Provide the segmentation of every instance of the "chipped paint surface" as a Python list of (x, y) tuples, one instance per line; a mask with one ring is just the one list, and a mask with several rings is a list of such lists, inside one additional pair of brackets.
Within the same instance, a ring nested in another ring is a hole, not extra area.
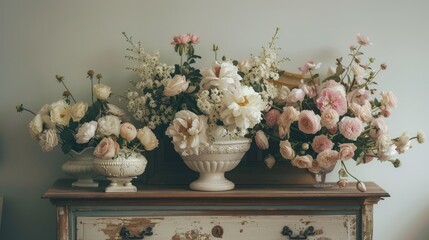
[[(321, 240), (339, 239), (344, 240), (356, 240), (356, 216), (352, 215), (302, 215), (296, 216), (265, 215), (243, 216), (191, 216), (187, 216), (127, 217), (77, 217), (77, 240), (83, 240), (102, 239), (113, 240), (120, 239), (119, 234), (121, 227), (125, 226), (131, 234), (137, 236), (148, 227), (152, 227), (153, 231), (153, 235), (147, 238), (153, 240), (209, 240), (222, 239), (226, 240), (249, 239), (271, 239), (267, 236), (273, 236), (272, 240), (282, 237), (280, 233), (283, 227), (287, 226), (292, 230), (294, 235), (298, 235), (303, 233), (310, 226), (314, 227), (315, 235), (308, 239)], [(213, 234), (213, 228), (217, 226), (221, 227), (223, 231), (220, 238), (215, 238)]]

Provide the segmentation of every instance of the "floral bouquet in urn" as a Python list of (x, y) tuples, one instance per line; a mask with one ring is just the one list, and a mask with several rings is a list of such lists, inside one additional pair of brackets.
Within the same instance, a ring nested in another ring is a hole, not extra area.
[(280, 87), (278, 96), (274, 99), (270, 108), (264, 115), (264, 120), (260, 125), (255, 137), (257, 145), (271, 154), (265, 159), (270, 167), (275, 163), (275, 157), (290, 160), (293, 166), (305, 169), (313, 173), (323, 173), (330, 172), (337, 163), (341, 164), (338, 183), (340, 187), (347, 186), (349, 176), (355, 179), (359, 190), (365, 191), (365, 185), (347, 170), (346, 163), (352, 160), (357, 164), (366, 164), (375, 159), (384, 162), (389, 162), (398, 168), (400, 164), (399, 155), (411, 148), (411, 140), (416, 140), (420, 143), (424, 143), (424, 135), (421, 131), (415, 136), (410, 136), (405, 133), (398, 137), (390, 137), (385, 119), (389, 118), (396, 105), (396, 99), (393, 93), (389, 91), (382, 91), (378, 95), (375, 80), (380, 72), (387, 69), (387, 65), (383, 63), (377, 67), (373, 66), (375, 62), (374, 58), (364, 59), (363, 48), (371, 44), (368, 38), (362, 35), (357, 35), (357, 44), (350, 47), (349, 59), (345, 65), (343, 57), (335, 60), (335, 67), (330, 68), (325, 78), (321, 78), (316, 71), (322, 64), (313, 61), (309, 61), (299, 68), (305, 77), (297, 88), (291, 89), (285, 86)]
[[(52, 103), (45, 105), (36, 113), (26, 108), (21, 104), (16, 107), (18, 112), (26, 111), (32, 113), (34, 116), (29, 125), (30, 134), (32, 138), (38, 141), (43, 151), (48, 152), (58, 145), (60, 145), (63, 152), (67, 154), (71, 151), (80, 152), (86, 148), (90, 147), (94, 147), (94, 155), (99, 158), (106, 159), (110, 159), (114, 158), (119, 154), (128, 155), (135, 151), (152, 150), (158, 146), (158, 140), (150, 129), (146, 127), (137, 130), (133, 124), (125, 122), (121, 119), (124, 115), (124, 111), (107, 101), (111, 93), (111, 87), (101, 83), (102, 76), (89, 69), (88, 76), (91, 82), (91, 103), (89, 104), (83, 101), (77, 101), (66, 85), (64, 77), (57, 75), (55, 79), (65, 87), (62, 99)], [(93, 84), (94, 74), (98, 82)]]

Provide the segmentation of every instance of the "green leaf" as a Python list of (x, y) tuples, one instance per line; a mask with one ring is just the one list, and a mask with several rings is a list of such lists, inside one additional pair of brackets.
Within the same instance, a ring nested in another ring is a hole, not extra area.
[(70, 152), (72, 148), (73, 144), (70, 142), (68, 143), (66, 143), (61, 146), (61, 148), (64, 154), (66, 154)]
[(346, 171), (342, 168), (341, 168), (338, 173), (340, 177), (344, 177), (342, 178), (348, 177), (348, 175)]

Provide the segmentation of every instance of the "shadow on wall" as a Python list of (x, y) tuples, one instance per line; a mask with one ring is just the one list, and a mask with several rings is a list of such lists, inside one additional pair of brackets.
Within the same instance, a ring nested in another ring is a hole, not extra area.
[[(407, 223), (409, 226), (404, 229), (408, 229), (408, 231), (404, 232), (403, 233), (402, 237), (398, 238), (398, 239), (419, 240), (425, 239), (429, 239), (429, 205), (427, 205), (424, 211), (420, 211), (420, 216), (418, 217), (413, 221), (409, 223)], [(403, 222), (399, 224), (406, 224)]]

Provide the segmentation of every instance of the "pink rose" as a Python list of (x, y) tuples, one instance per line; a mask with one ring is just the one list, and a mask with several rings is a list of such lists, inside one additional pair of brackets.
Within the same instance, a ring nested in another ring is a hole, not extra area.
[(310, 155), (306, 155), (304, 156), (296, 156), (291, 162), (292, 165), (299, 168), (311, 168), (312, 166), (313, 159)]
[(178, 35), (173, 37), (173, 41), (171, 43), (172, 45), (185, 44), (189, 43), (191, 40), (191, 38), (189, 34), (185, 34), (183, 35)]
[(283, 113), (279, 116), (277, 123), (279, 128), (279, 134), (280, 138), (284, 138), (284, 137), (289, 135), (290, 131), (290, 126), (293, 122), (298, 120), (299, 118), (299, 111), (297, 111), (294, 107), (290, 106), (287, 107), (283, 109)]
[(347, 94), (347, 100), (349, 103), (356, 103), (360, 105), (364, 105), (367, 100), (368, 100), (370, 95), (370, 91), (365, 89), (357, 89), (352, 91)]
[(360, 105), (356, 103), (351, 103), (350, 106), (351, 109), (356, 117), (357, 117), (363, 122), (368, 122), (372, 120), (373, 119), (372, 114), (372, 109), (371, 104), (367, 101), (364, 105)]
[(287, 96), (285, 100), (288, 103), (294, 103), (303, 101), (305, 96), (305, 92), (301, 89), (297, 88), (294, 88)]
[(314, 134), (318, 132), (321, 128), (320, 121), (320, 116), (315, 114), (312, 110), (304, 110), (299, 114), (298, 125), (299, 129), (303, 132), (309, 134)]
[(345, 137), (350, 140), (356, 141), (359, 136), (360, 136), (364, 129), (362, 121), (357, 118), (353, 118), (346, 116), (339, 123), (339, 130), (341, 134)]
[(388, 109), (395, 108), (397, 103), (396, 97), (395, 96), (392, 92), (388, 91), (381, 91), (382, 100), (381, 101), (382, 106), (385, 106), (387, 110)]
[(338, 91), (332, 88), (325, 88), (319, 93), (319, 97), (316, 100), (317, 105), (318, 109), (322, 112), (328, 109), (334, 109), (340, 116), (344, 115), (347, 111), (347, 101), (345, 97), (341, 91)]
[(346, 96), (346, 91), (345, 86), (333, 80), (329, 80), (325, 82), (324, 81), (323, 87), (324, 89), (328, 89), (328, 88), (335, 91), (339, 92), (344, 96)]
[(273, 127), (276, 125), (279, 118), (281, 114), (279, 110), (275, 109), (271, 109), (271, 110), (264, 114), (264, 118), (268, 127), (272, 128)]
[(326, 135), (319, 135), (314, 138), (312, 143), (311, 145), (313, 150), (317, 153), (319, 153), (325, 150), (330, 150), (333, 148), (334, 144)]
[(300, 87), (308, 97), (313, 98), (317, 96), (317, 87), (312, 85), (313, 86), (310, 86), (304, 83), (302, 83), (299, 85), (299, 89)]
[(283, 140), (285, 141), (280, 141), (279, 145), (280, 151), (281, 154), (283, 158), (291, 160), (292, 159), (295, 157), (295, 152), (291, 146), (290, 142), (287, 140)]
[(375, 139), (384, 134), (387, 134), (388, 130), (388, 128), (386, 124), (385, 123), (383, 118), (375, 118), (377, 119), (373, 119), (370, 126), (370, 136), (374, 139)]
[(197, 35), (190, 33), (188, 35), (190, 39), (189, 42), (193, 44), (195, 44), (199, 43), (199, 37)]
[(119, 144), (111, 138), (110, 137), (108, 138), (103, 138), (100, 142), (96, 147), (94, 151), (94, 155), (98, 158), (105, 159), (113, 159), (119, 150)]
[(298, 68), (303, 74), (307, 73), (311, 70), (315, 69), (319, 69), (321, 65), (320, 61), (319, 63), (315, 63), (314, 61), (307, 61), (304, 65)]
[(265, 134), (262, 130), (258, 130), (255, 135), (255, 142), (258, 148), (264, 150), (268, 149), (269, 145), (268, 139)]
[(333, 150), (325, 150), (317, 155), (316, 160), (321, 168), (326, 171), (328, 171), (332, 169), (335, 165), (338, 159), (338, 152)]
[(331, 109), (328, 109), (321, 113), (321, 125), (327, 128), (327, 129), (331, 129), (335, 127), (339, 120), (339, 116), (337, 112), (335, 110)]
[(354, 144), (350, 143), (339, 144), (340, 149), (339, 152), (339, 159), (343, 160), (347, 160), (352, 158), (354, 155), (354, 153), (357, 148)]
[(136, 138), (137, 134), (137, 130), (134, 125), (133, 125), (129, 123), (122, 123), (120, 129), (120, 136), (121, 136), (127, 141), (131, 141)]
[(344, 188), (347, 187), (348, 183), (348, 180), (346, 179), (340, 179), (337, 183), (337, 184), (340, 188)]
[(369, 37), (359, 34), (357, 36), (357, 40), (359, 44), (366, 46), (366, 45), (370, 45), (372, 44), (369, 39)]

